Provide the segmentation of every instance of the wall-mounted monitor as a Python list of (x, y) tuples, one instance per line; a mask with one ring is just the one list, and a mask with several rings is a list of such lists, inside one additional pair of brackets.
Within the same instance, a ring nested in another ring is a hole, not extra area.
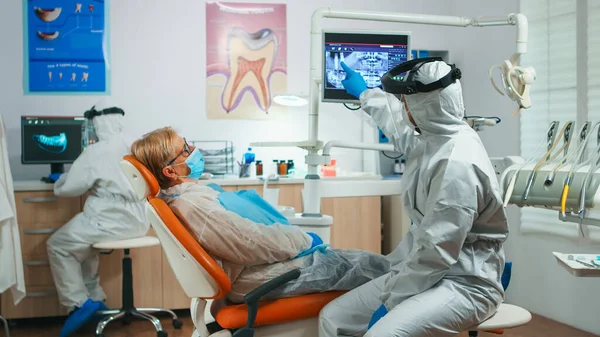
[(349, 103), (358, 103), (359, 99), (347, 93), (342, 85), (346, 75), (340, 64), (342, 61), (351, 68), (361, 74), (365, 80), (369, 88), (381, 87), (381, 76), (397, 65), (406, 62), (409, 58), (410, 52), (410, 32), (351, 31), (323, 31), (324, 53), (322, 97), (322, 101), (326, 102)]

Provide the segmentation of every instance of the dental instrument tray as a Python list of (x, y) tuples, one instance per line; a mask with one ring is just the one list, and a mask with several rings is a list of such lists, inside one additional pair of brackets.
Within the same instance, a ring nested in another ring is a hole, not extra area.
[(188, 142), (197, 147), (205, 158), (205, 172), (215, 175), (233, 174), (234, 170), (234, 153), (235, 149), (232, 141), (224, 140), (195, 140)]
[(600, 277), (600, 260), (598, 260), (599, 255), (595, 254), (568, 254), (556, 252), (553, 252), (558, 264), (565, 268), (573, 275), (577, 277)]

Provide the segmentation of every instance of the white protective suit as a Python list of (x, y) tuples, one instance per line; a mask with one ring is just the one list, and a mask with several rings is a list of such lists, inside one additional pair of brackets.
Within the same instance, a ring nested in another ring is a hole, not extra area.
[[(464, 110), (461, 86), (458, 81), (444, 89), (404, 96), (413, 118), (421, 133), (417, 136), (401, 117), (403, 107), (397, 97), (385, 93), (378, 89), (367, 90), (360, 97), (363, 108), (374, 120), (399, 151), (409, 155), (402, 181), (405, 208), (412, 221), (410, 230), (396, 249), (389, 256), (393, 266), (390, 273), (335, 300), (323, 309), (320, 316), (320, 337), (339, 336), (371, 336), (436, 337), (453, 336), (483, 321), (492, 315), (503, 300), (504, 293), (500, 280), (504, 264), (503, 244), (508, 234), (508, 225), (496, 176), (485, 149), (478, 136), (463, 120)], [(444, 62), (432, 62), (421, 66), (414, 79), (426, 84), (439, 79), (451, 70)], [(373, 314), (383, 303), (389, 312), (367, 332), (368, 324)]]
[(13, 301), (16, 306), (25, 296), (25, 287), (21, 245), (19, 230), (17, 223), (12, 175), (8, 159), (8, 154), (6, 140), (6, 131), (3, 120), (0, 114), (0, 264), (1, 268), (0, 277), (0, 294), (9, 289), (11, 290)]
[(264, 299), (272, 299), (333, 290), (350, 290), (386, 274), (390, 269), (390, 263), (384, 256), (368, 252), (355, 250), (333, 250), (317, 251), (309, 255), (295, 258), (300, 253), (311, 247), (312, 238), (296, 226), (278, 224), (266, 225), (252, 221), (224, 208), (218, 200), (219, 192), (207, 186), (191, 182), (187, 182), (167, 189), (161, 195), (176, 215), (203, 247), (222, 267), (232, 282), (231, 292), (226, 296), (229, 301), (236, 303), (243, 303), (243, 297), (252, 290), (272, 279), (294, 269), (301, 269), (301, 276), (268, 294)]
[(120, 169), (119, 164), (123, 157), (130, 152), (129, 144), (124, 141), (120, 114), (111, 114), (94, 117), (93, 122), (99, 141), (87, 147), (73, 164), (68, 173), (62, 175), (53, 188), (56, 196), (75, 197), (91, 192), (85, 203), (83, 212), (78, 214), (51, 236), (47, 243), (47, 247), (52, 273), (61, 304), (68, 308), (79, 307), (89, 298), (96, 301), (103, 301), (106, 297), (99, 284), (98, 270), (99, 258), (98, 251), (91, 247), (94, 243), (132, 238), (145, 235), (149, 229), (149, 223), (146, 219), (143, 203), (138, 200), (129, 182)]

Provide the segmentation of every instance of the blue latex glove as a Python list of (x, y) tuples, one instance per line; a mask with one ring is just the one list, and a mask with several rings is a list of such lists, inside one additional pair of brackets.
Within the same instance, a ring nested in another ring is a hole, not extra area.
[(368, 89), (366, 83), (364, 79), (361, 75), (350, 68), (343, 62), (341, 62), (341, 66), (346, 73), (346, 78), (341, 82), (344, 87), (348, 93), (358, 98), (359, 98), (362, 93)]
[(323, 240), (315, 233), (311, 232), (307, 232), (308, 235), (312, 237), (311, 249), (315, 247), (323, 244)]
[(299, 253), (295, 258), (299, 258), (304, 256), (313, 254), (317, 251), (325, 252), (330, 245), (328, 244), (323, 244), (323, 241), (316, 233), (310, 232), (305, 233), (308, 234), (312, 239), (311, 247), (308, 249)]
[(54, 174), (50, 174), (48, 177), (54, 182), (58, 181), (58, 180), (62, 174), (63, 173), (52, 173)]
[(368, 328), (369, 330), (374, 325), (389, 312), (383, 303), (373, 314), (369, 323)]

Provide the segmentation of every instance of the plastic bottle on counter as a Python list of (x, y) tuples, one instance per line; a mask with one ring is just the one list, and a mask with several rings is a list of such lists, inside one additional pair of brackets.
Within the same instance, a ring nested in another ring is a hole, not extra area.
[(256, 163), (256, 176), (260, 177), (263, 176), (263, 165), (261, 160), (257, 160)]
[(286, 176), (287, 174), (287, 165), (284, 159), (279, 162), (279, 168), (278, 172), (280, 176)]
[(287, 165), (287, 174), (289, 175), (293, 175), (294, 173), (294, 161), (292, 160), (288, 160)]
[(252, 151), (252, 149), (253, 148), (249, 147), (247, 152), (244, 155), (244, 164), (250, 164), (254, 162), (255, 160), (255, 155)]
[(396, 175), (400, 175), (401, 173), (401, 168), (400, 161), (397, 159), (396, 158), (393, 169), (393, 174)]

